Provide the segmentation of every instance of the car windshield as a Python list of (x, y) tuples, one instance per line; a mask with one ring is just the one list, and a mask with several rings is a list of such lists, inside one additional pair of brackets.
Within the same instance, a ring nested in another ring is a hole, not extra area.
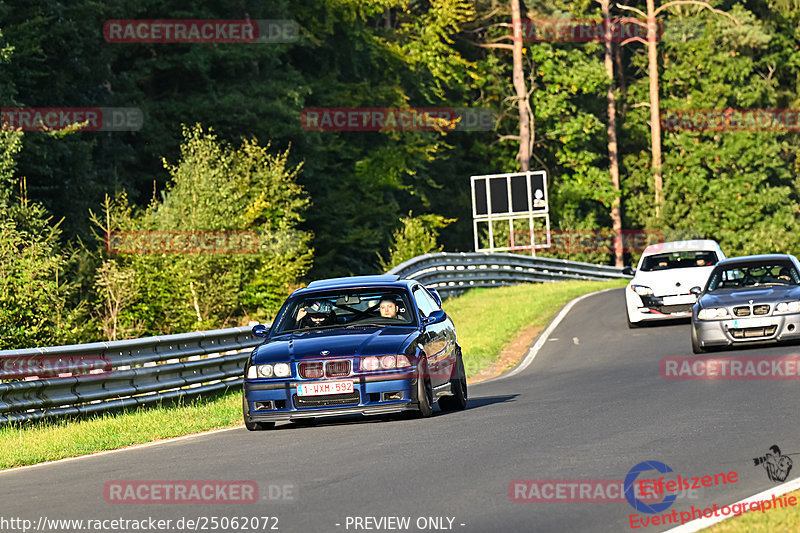
[(293, 331), (342, 327), (376, 325), (380, 326), (405, 325), (416, 325), (416, 316), (407, 293), (399, 289), (344, 289), (337, 291), (328, 291), (304, 294), (291, 300), (277, 320), (277, 334)]
[(737, 264), (722, 268), (715, 269), (709, 278), (707, 291), (712, 291), (718, 289), (728, 289), (747, 288), (759, 286), (778, 285), (800, 285), (800, 275), (791, 262), (772, 261), (753, 263)]
[(717, 256), (715, 252), (711, 251), (682, 251), (657, 254), (645, 257), (642, 263), (640, 270), (645, 271), (654, 271), (671, 269), (710, 266), (717, 263)]

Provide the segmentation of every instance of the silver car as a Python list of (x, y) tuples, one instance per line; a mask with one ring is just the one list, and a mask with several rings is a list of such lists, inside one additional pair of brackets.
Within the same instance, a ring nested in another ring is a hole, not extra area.
[(692, 310), (692, 348), (694, 353), (702, 353), (713, 347), (725, 347), (739, 344), (770, 341), (786, 341), (800, 338), (800, 263), (796, 257), (786, 254), (772, 254), (730, 258), (719, 262), (714, 268), (704, 289), (695, 286), (690, 292), (699, 296)]

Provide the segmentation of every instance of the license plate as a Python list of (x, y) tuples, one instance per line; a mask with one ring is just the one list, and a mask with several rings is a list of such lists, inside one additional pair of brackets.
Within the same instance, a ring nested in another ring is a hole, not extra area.
[(691, 294), (687, 295), (667, 296), (663, 298), (664, 305), (670, 305), (693, 304), (696, 302), (696, 296)]
[(776, 319), (769, 317), (762, 318), (751, 318), (737, 319), (732, 321), (732, 325), (730, 322), (728, 327), (737, 328), (765, 327), (776, 325)]
[(354, 392), (354, 381), (332, 381), (330, 382), (320, 382), (314, 383), (298, 384), (297, 389), (297, 396), (303, 396), (325, 395), (334, 394), (345, 394)]

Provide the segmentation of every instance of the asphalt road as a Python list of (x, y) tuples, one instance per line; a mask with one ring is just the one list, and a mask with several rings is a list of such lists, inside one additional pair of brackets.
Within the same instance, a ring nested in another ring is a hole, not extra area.
[[(751, 460), (777, 443), (785, 453), (800, 452), (799, 385), (791, 381), (666, 381), (658, 373), (661, 357), (691, 355), (688, 323), (627, 330), (621, 289), (591, 296), (578, 303), (555, 329), (531, 365), (519, 374), (471, 386), (469, 407), (463, 412), (440, 413), (426, 420), (350, 420), (305, 427), (285, 423), (272, 432), (248, 432), (243, 428), (144, 448), (0, 474), (0, 514), (1, 518), (50, 519), (171, 519), (173, 532), (178, 518), (275, 516), (279, 531), (392, 531), (449, 530), (468, 532), (511, 531), (627, 531), (633, 509), (627, 502), (595, 503), (518, 503), (509, 500), (509, 484), (518, 479), (622, 479), (635, 464), (647, 460), (662, 461), (686, 477), (737, 471), (738, 483), (705, 489), (697, 500), (679, 499), (671, 509), (728, 504), (776, 485)], [(119, 480), (251, 480), (259, 484), (261, 502), (240, 505), (108, 504), (104, 497), (104, 484)], [(353, 517), (410, 517), (409, 529), (357, 528)], [(771, 346), (732, 352), (736, 355), (780, 355), (800, 352), (800, 346)], [(269, 486), (292, 485), (292, 500), (270, 499)], [(255, 530), (270, 530), (276, 521), (260, 522)], [(663, 531), (666, 527), (650, 526), (645, 531)]]

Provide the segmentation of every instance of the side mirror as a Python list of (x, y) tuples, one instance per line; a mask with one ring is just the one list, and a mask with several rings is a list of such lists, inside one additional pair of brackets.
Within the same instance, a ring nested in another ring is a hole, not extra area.
[(635, 274), (635, 268), (634, 270), (631, 266), (627, 266), (622, 269), (622, 274), (630, 276), (634, 276)]
[(434, 324), (441, 322), (445, 320), (447, 316), (443, 310), (435, 310), (427, 317), (423, 317), (423, 325), (427, 325)]
[(689, 292), (694, 295), (697, 296), (698, 296), (701, 294), (702, 290), (702, 288), (698, 286), (694, 286), (696, 287), (692, 287)]
[(265, 338), (269, 336), (270, 329), (262, 324), (258, 324), (252, 327), (252, 332), (254, 336), (261, 337)]

